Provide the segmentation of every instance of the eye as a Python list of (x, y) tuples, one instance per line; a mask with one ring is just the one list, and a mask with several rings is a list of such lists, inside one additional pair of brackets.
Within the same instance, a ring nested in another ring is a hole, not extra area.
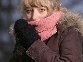
[(40, 9), (40, 12), (43, 12), (47, 9)]
[(25, 13), (31, 13), (33, 11), (30, 9), (25, 11), (27, 12)]

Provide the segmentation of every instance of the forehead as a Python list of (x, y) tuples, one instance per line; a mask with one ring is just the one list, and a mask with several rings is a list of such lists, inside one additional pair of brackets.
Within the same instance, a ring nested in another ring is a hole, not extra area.
[(26, 7), (25, 10), (31, 9), (35, 10), (33, 9), (39, 9), (37, 10), (43, 9), (47, 10), (47, 7)]

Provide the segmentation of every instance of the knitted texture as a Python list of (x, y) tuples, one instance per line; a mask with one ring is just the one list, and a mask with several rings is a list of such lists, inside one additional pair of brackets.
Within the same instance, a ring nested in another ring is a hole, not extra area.
[(16, 39), (21, 45), (22, 46), (27, 49), (37, 40), (41, 38), (40, 37), (37, 32), (35, 28), (36, 27), (34, 27), (26, 22), (26, 20), (22, 19), (20, 19), (16, 21), (14, 27), (16, 35)]
[(52, 14), (52, 15), (38, 21), (31, 21), (27, 23), (30, 24), (34, 26), (35, 26), (35, 28), (38, 32), (39, 36), (40, 36), (42, 41), (46, 40), (47, 39), (57, 32), (57, 28), (56, 25), (59, 20), (61, 17), (63, 13), (60, 11), (58, 11)]

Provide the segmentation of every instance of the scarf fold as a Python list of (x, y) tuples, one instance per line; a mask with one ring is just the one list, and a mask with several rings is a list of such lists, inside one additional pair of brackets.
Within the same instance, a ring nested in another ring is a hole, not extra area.
[(43, 41), (49, 38), (54, 34), (57, 32), (57, 28), (56, 25), (59, 20), (61, 17), (63, 13), (64, 12), (58, 11), (49, 16), (45, 18), (40, 20), (41, 21), (31, 21), (27, 23), (30, 24), (34, 26), (35, 26), (35, 28), (38, 32), (39, 36), (41, 37), (41, 41)]

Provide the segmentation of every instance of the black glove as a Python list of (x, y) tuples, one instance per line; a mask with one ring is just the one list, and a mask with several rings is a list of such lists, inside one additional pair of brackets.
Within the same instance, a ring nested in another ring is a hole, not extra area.
[(34, 26), (31, 25), (27, 23), (27, 21), (23, 19), (20, 19), (16, 21), (14, 27), (14, 28), (16, 35), (16, 39), (20, 44), (22, 46), (26, 49), (28, 49), (36, 40), (40, 39), (40, 37), (37, 32)]

